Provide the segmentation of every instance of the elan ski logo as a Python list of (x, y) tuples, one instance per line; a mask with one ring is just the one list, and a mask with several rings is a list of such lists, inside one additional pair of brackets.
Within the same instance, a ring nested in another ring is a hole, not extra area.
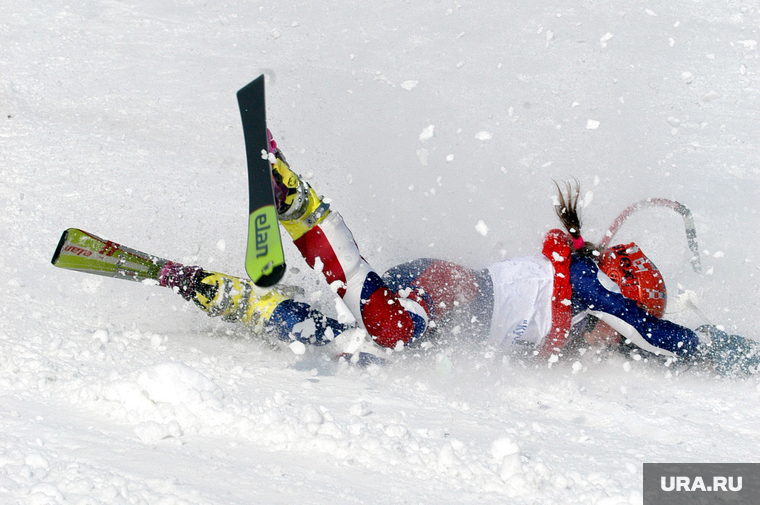
[(267, 255), (268, 251), (269, 231), (271, 227), (266, 214), (260, 214), (255, 217), (254, 223), (255, 243), (256, 257), (259, 258)]
[(71, 245), (67, 245), (64, 247), (64, 251), (72, 254), (73, 255), (88, 257), (92, 255), (92, 251), (77, 246)]

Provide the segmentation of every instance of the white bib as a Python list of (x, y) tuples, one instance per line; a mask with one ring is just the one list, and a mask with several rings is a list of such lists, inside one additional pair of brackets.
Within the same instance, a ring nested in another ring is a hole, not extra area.
[(487, 269), (492, 277), (494, 298), (493, 315), (490, 332), (490, 338), (495, 344), (507, 347), (531, 345), (538, 347), (551, 328), (551, 307), (553, 288), (554, 269), (550, 261), (542, 255), (511, 259), (491, 265)]

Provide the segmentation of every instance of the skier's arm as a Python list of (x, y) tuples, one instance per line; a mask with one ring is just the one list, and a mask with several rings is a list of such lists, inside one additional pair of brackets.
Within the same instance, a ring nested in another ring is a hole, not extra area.
[(573, 303), (588, 311), (620, 333), (624, 337), (643, 349), (654, 353), (671, 356), (688, 357), (696, 354), (699, 342), (697, 335), (691, 330), (666, 320), (654, 317), (638, 306), (635, 301), (625, 298), (619, 291), (614, 283), (601, 272), (593, 261), (587, 258), (574, 257), (570, 267), (570, 274), (573, 293)]

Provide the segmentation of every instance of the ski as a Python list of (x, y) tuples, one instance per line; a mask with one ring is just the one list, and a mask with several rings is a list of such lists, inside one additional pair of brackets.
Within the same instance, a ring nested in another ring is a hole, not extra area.
[(245, 263), (246, 271), (256, 286), (268, 287), (277, 283), (283, 277), (286, 267), (278, 223), (271, 177), (271, 168), (269, 156), (269, 143), (267, 135), (264, 76), (262, 75), (238, 91), (237, 96), (243, 127), (247, 158), (249, 189), (249, 215), (248, 234)]
[(66, 269), (110, 277), (138, 281), (153, 280), (157, 281), (162, 267), (166, 264), (167, 260), (141, 252), (101, 238), (77, 228), (70, 228), (64, 231), (51, 261), (54, 266)]

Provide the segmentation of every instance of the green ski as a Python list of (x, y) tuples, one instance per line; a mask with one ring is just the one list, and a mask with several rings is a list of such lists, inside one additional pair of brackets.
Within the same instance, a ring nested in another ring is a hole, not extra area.
[(269, 141), (267, 136), (264, 75), (262, 75), (238, 91), (237, 95), (244, 132), (248, 170), (249, 192), (249, 221), (245, 268), (252, 281), (260, 287), (268, 287), (277, 283), (283, 277), (286, 267), (278, 223), (271, 177), (271, 167), (269, 157)]
[(64, 231), (51, 261), (53, 265), (61, 268), (105, 276), (137, 281), (158, 280), (161, 269), (167, 260), (125, 247), (114, 242), (103, 239), (77, 228), (70, 228)]

